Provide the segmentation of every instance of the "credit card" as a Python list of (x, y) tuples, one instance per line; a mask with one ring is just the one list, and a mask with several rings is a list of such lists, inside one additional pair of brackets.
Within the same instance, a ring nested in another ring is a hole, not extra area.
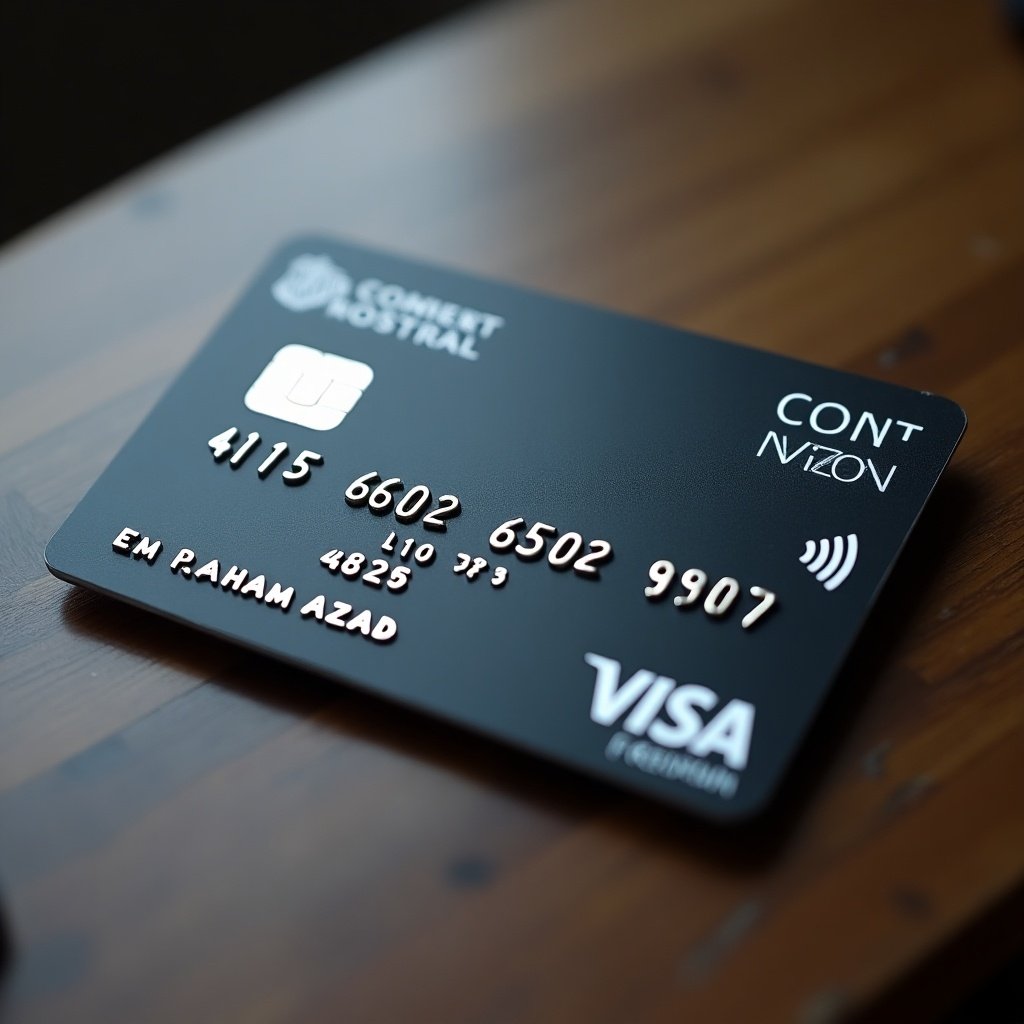
[(966, 425), (963, 410), (946, 399), (330, 240), (303, 237), (279, 251), (47, 545), (45, 562), (55, 575), (463, 726), (570, 767), (703, 816), (735, 820), (758, 813), (774, 793)]

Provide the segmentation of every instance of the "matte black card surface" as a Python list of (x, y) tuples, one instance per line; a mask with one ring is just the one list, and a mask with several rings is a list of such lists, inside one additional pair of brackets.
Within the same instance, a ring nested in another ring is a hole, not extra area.
[(965, 427), (964, 413), (948, 400), (326, 240), (304, 238), (279, 252), (51, 541), (45, 559), (55, 574), (474, 729), (650, 796), (717, 818), (741, 818), (759, 810), (774, 790)]

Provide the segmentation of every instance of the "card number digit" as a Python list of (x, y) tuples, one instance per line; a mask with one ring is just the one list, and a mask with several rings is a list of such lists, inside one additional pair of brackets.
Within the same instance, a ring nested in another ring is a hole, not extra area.
[(293, 469), (282, 472), (282, 477), (286, 483), (294, 486), (302, 484), (309, 478), (312, 465), (321, 465), (324, 460), (321, 454), (308, 450), (304, 450), (293, 460)]
[(233, 427), (209, 439), (208, 445), (212, 451), (214, 460), (218, 462), (222, 461), (232, 450), (234, 441), (238, 438), (239, 432), (237, 428)]
[(742, 618), (741, 624), (744, 629), (750, 628), (773, 607), (776, 602), (776, 594), (759, 586), (755, 585), (750, 587), (750, 595), (759, 600), (759, 604)]

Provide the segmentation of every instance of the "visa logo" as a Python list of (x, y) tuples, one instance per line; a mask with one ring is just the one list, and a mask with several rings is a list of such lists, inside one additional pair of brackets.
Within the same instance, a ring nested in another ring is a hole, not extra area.
[(585, 653), (584, 660), (597, 671), (590, 716), (595, 723), (610, 727), (625, 715), (621, 729), (636, 736), (644, 735), (663, 748), (676, 749), (684, 748), (695, 757), (703, 758), (718, 753), (729, 768), (742, 771), (748, 762), (755, 712), (754, 706), (747, 701), (732, 699), (716, 712), (720, 697), (712, 690), (699, 684), (683, 684), (645, 669), (638, 670), (623, 683), (620, 662), (594, 653)]

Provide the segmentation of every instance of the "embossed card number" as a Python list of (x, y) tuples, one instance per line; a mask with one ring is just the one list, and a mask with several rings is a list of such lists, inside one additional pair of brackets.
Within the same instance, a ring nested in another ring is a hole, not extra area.
[(447, 531), (447, 521), (461, 513), (461, 503), (458, 497), (448, 494), (441, 495), (436, 508), (431, 511), (427, 511), (432, 501), (431, 489), (424, 484), (415, 484), (402, 496), (397, 495), (405, 486), (400, 477), (382, 479), (378, 472), (372, 471), (354, 479), (345, 492), (345, 500), (352, 508), (367, 507), (376, 514), (385, 515), (391, 512), (400, 523), (411, 524), (422, 518), (422, 524), (425, 528), (441, 532)]
[[(599, 578), (599, 567), (610, 561), (613, 554), (611, 543), (603, 540), (590, 541), (589, 545), (579, 533), (572, 531), (559, 535), (556, 527), (542, 522), (535, 523), (527, 529), (522, 541), (517, 543), (519, 530), (526, 522), (522, 516), (505, 521), (490, 534), (489, 543), (493, 551), (501, 552), (512, 549), (519, 558), (527, 561), (538, 560), (547, 555), (548, 564), (559, 571), (570, 567), (581, 577)], [(581, 554), (585, 545), (589, 548), (586, 554)], [(549, 540), (557, 536), (556, 540), (548, 547)]]
[[(215, 462), (221, 462), (227, 459), (227, 464), (233, 469), (238, 469), (261, 444), (262, 438), (258, 432), (251, 432), (236, 450), (233, 444), (239, 439), (240, 433), (237, 427), (232, 427), (209, 439), (208, 444)], [(304, 449), (293, 461), (291, 468), (281, 473), (282, 481), (292, 486), (303, 484), (309, 479), (313, 466), (323, 465), (324, 459), (320, 453)], [(286, 442), (275, 442), (268, 456), (257, 467), (257, 475), (263, 480), (288, 453), (289, 447)]]
[[(703, 609), (706, 614), (714, 618), (725, 616), (732, 608), (740, 594), (741, 588), (737, 580), (731, 577), (721, 577), (707, 592), (703, 602)], [(685, 608), (695, 604), (704, 595), (709, 576), (704, 570), (691, 568), (678, 575), (678, 583), (684, 593), (673, 597), (673, 604), (678, 608)], [(674, 564), (667, 560), (658, 560), (649, 568), (649, 577), (652, 583), (643, 590), (649, 600), (659, 600), (667, 596), (677, 579), (677, 571)], [(776, 594), (758, 585), (749, 587), (750, 596), (758, 603), (742, 617), (741, 622), (742, 629), (750, 629), (766, 615), (776, 605)]]

